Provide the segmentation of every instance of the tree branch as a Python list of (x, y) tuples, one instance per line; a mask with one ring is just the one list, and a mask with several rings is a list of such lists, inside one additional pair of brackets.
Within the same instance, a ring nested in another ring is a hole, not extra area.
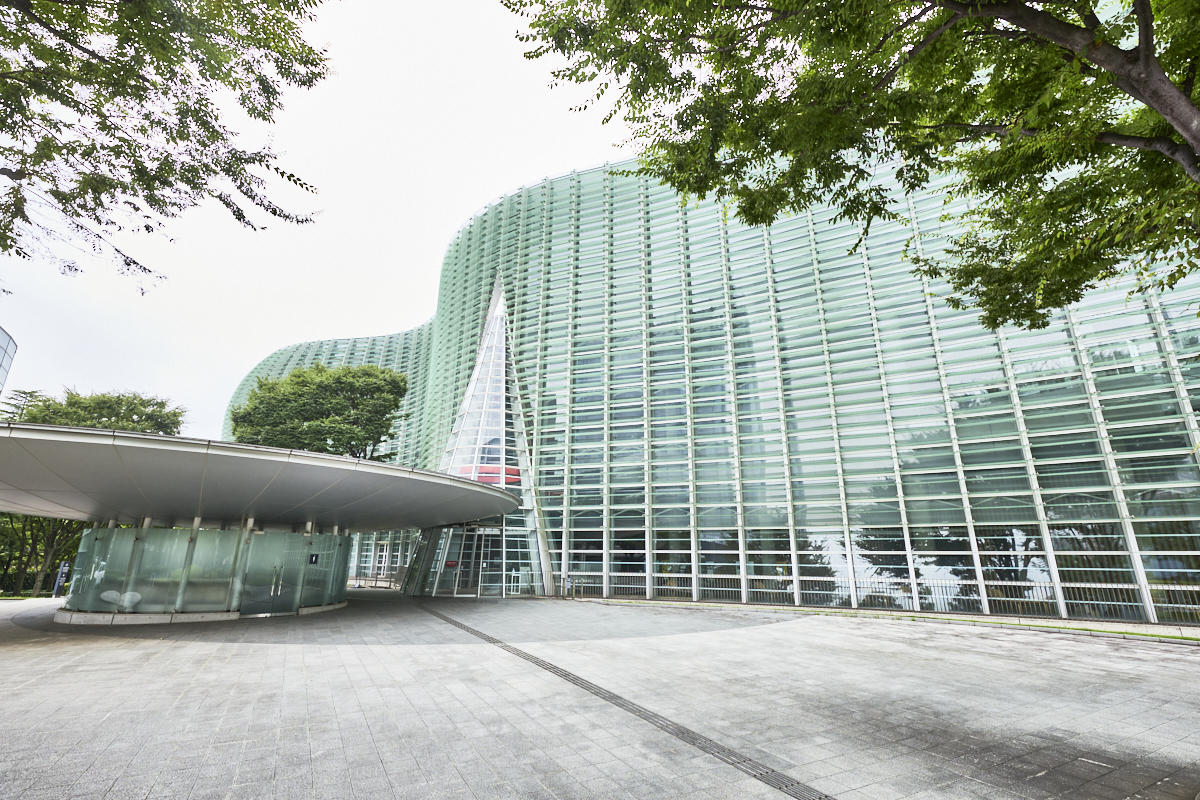
[(929, 33), (922, 41), (918, 43), (898, 60), (896, 64), (878, 80), (873, 88), (877, 92), (891, 82), (903, 67), (909, 63), (921, 52), (936, 41), (942, 34), (962, 19), (964, 15), (955, 11), (947, 21)]
[[(1157, 152), (1168, 157), (1182, 166), (1185, 172), (1192, 180), (1200, 182), (1200, 157), (1186, 146), (1165, 137), (1142, 137), (1107, 131), (1096, 134), (1094, 142), (1116, 146)], [(958, 129), (980, 136), (988, 135), (1001, 136), (1015, 135), (1025, 137), (1038, 135), (1044, 131), (1023, 127), (1019, 129), (997, 124), (943, 123), (920, 127), (927, 130), (946, 129)]]
[(9, 7), (17, 11), (39, 26), (50, 32), (58, 39), (102, 64), (112, 64), (109, 59), (82, 44), (66, 33), (50, 24), (33, 11), (30, 0), (0, 0), (0, 5)]
[(29, 177), (28, 173), (22, 169), (13, 170), (8, 168), (0, 167), (0, 176), (8, 177), (15, 182), (19, 182), (24, 180)]
[(880, 52), (883, 48), (893, 37), (924, 17), (930, 11), (935, 8), (937, 4), (930, 2), (916, 13), (895, 27), (881, 38), (881, 39), (871, 51), (866, 55), (872, 56)]
[(1098, 37), (1094, 31), (1063, 20), (1042, 9), (1028, 5), (1022, 0), (931, 0), (941, 7), (967, 17), (1000, 19), (1087, 59), (1111, 76), (1114, 84), (1140, 103), (1160, 114), (1180, 135), (1194, 153), (1200, 152), (1200, 110), (1166, 75), (1153, 52), (1153, 17), (1149, 10), (1150, 0), (1135, 0), (1141, 39), (1137, 50), (1125, 50)]
[(1089, 4), (1081, 3), (1077, 10), (1084, 25), (1089, 30), (1095, 31), (1102, 25), (1101, 21), (1096, 14), (1094, 10)]
[(1153, 11), (1150, 0), (1133, 0), (1133, 5), (1137, 19), (1139, 35), (1137, 47), (1140, 62), (1143, 68), (1149, 67), (1155, 56), (1154, 51), (1154, 22)]
[(1188, 147), (1165, 137), (1147, 137), (1133, 136), (1111, 132), (1101, 132), (1096, 137), (1097, 142), (1119, 146), (1158, 152), (1179, 163), (1194, 181), (1200, 182), (1200, 157)]

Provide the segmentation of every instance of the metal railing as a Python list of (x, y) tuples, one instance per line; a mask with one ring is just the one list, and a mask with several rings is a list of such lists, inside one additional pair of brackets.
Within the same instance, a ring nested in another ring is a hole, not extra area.
[(646, 597), (646, 578), (645, 574), (615, 573), (609, 576), (609, 596), (629, 596)]
[(653, 596), (662, 599), (676, 599), (691, 600), (693, 596), (693, 579), (691, 575), (665, 574), (655, 574), (653, 582)]
[[(554, 573), (561, 597), (617, 597), (646, 598), (649, 578), (649, 599), (742, 603), (743, 578), (739, 575), (720, 575), (613, 573), (607, 576), (607, 595), (603, 573)], [(871, 609), (978, 615), (984, 612), (978, 584), (973, 581), (934, 581), (918, 579), (915, 603), (910, 582), (903, 580), (859, 580), (855, 582), (854, 593), (859, 609)], [(802, 578), (754, 576), (745, 577), (746, 603), (783, 606), (852, 608), (850, 581), (836, 578)], [(1145, 611), (1136, 585), (1102, 584), (1063, 584), (1062, 590), (1069, 618), (1145, 622)], [(990, 615), (1060, 618), (1053, 583), (991, 582), (985, 584)], [(1200, 626), (1200, 586), (1157, 585), (1151, 585), (1152, 597), (1160, 622)]]
[(374, 574), (361, 575), (348, 577), (346, 585), (350, 588), (373, 588), (396, 589), (401, 588), (407, 569), (402, 567), (392, 572), (381, 572)]
[(702, 575), (698, 577), (699, 595), (701, 600), (728, 602), (741, 602), (742, 583), (740, 576), (714, 575)]
[[(1054, 618), (1059, 617), (1059, 613), (1053, 583), (1034, 583), (986, 583), (989, 608), (992, 614), (1006, 616), (1025, 616)], [(978, 587), (972, 586), (976, 593)], [(948, 608), (950, 612), (957, 608)]]
[(1159, 621), (1182, 624), (1200, 625), (1200, 586), (1175, 586), (1151, 584), (1151, 594)]

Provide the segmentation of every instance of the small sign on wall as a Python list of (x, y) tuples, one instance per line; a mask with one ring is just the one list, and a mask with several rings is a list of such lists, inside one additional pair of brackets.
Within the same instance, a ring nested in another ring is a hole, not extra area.
[(452, 568), (457, 567), (457, 561), (446, 561), (445, 563), (445, 567), (448, 568)]
[(314, 553), (309, 555), (309, 564), (318, 564), (318, 554)]

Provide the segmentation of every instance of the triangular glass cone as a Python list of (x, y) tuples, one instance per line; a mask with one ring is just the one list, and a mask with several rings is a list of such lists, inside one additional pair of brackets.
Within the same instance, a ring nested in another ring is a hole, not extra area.
[(511, 408), (507, 394), (506, 317), (501, 286), (497, 281), (489, 306), (478, 356), (441, 464), (440, 471), (456, 476), (518, 490), (521, 485), (521, 472)]

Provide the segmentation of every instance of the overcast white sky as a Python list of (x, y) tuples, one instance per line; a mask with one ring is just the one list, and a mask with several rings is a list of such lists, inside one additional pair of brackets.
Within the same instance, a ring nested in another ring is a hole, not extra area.
[(244, 375), (272, 350), (299, 341), (395, 333), (432, 317), (442, 256), (454, 233), (487, 202), (540, 179), (630, 156), (620, 124), (602, 125), (600, 111), (571, 112), (583, 95), (574, 87), (549, 89), (549, 63), (525, 61), (515, 33), (521, 22), (494, 0), (419, 3), (408, 0), (327, 0), (308, 40), (328, 48), (336, 74), (314, 90), (292, 92), (272, 136), (283, 166), (319, 188), (319, 196), (286, 194), (292, 208), (321, 210), (316, 224), (302, 227), (276, 224), (256, 233), (242, 229), (221, 208), (198, 208), (173, 221), (167, 238), (136, 237), (128, 249), (169, 278), (139, 295), (137, 281), (119, 275), (109, 262), (91, 263), (83, 275), (64, 277), (48, 264), (0, 260), (0, 281), (13, 294), (0, 296), (0, 324), (17, 340), (19, 349), (5, 388), (61, 392), (67, 385), (82, 392), (130, 390), (162, 396), (189, 409), (184, 435), (217, 439), (227, 400)]

